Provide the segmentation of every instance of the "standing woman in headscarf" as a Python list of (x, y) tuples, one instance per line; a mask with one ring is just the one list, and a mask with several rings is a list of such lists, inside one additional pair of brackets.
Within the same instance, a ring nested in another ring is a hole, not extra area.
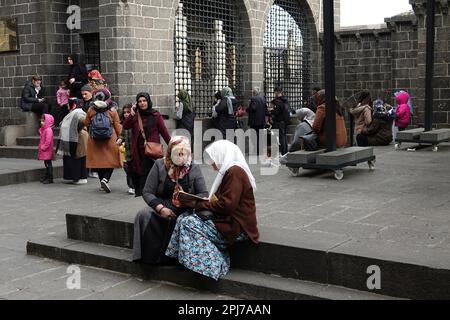
[(214, 170), (218, 172), (209, 195), (209, 200), (180, 201), (181, 205), (194, 208), (194, 214), (190, 215), (184, 214), (179, 217), (166, 252), (167, 256), (178, 259), (181, 264), (193, 271), (212, 278), (216, 280), (228, 273), (230, 265), (230, 258), (227, 248), (235, 242), (250, 239), (253, 243), (258, 243), (259, 233), (257, 226), (254, 192), (256, 188), (256, 182), (239, 147), (227, 140), (218, 140), (206, 149), (206, 153)]
[(68, 79), (69, 84), (70, 88), (70, 97), (76, 97), (82, 100), (81, 89), (84, 85), (88, 83), (88, 78), (86, 66), (82, 62), (78, 63), (75, 60), (76, 55), (72, 55), (67, 57), (67, 63), (69, 64), (70, 68)]
[(80, 125), (84, 120), (86, 114), (81, 107), (79, 100), (75, 100), (72, 104), (70, 113), (64, 117), (60, 129), (60, 137), (59, 141), (58, 154), (63, 156), (63, 179), (70, 181), (75, 184), (83, 184), (87, 183), (86, 156), (77, 157), (77, 150), (80, 145), (86, 149), (87, 143), (82, 138), (80, 141)]
[(126, 118), (123, 124), (123, 129), (127, 130), (131, 129), (131, 143), (133, 158), (129, 166), (129, 171), (135, 187), (135, 197), (142, 196), (142, 191), (148, 175), (154, 164), (156, 159), (153, 159), (145, 155), (144, 139), (142, 135), (139, 123), (139, 115), (142, 120), (143, 130), (145, 135), (146, 141), (151, 142), (160, 143), (160, 135), (168, 145), (170, 141), (170, 135), (165, 125), (162, 115), (153, 108), (153, 104), (149, 94), (143, 91), (136, 96), (136, 104), (132, 107), (130, 116)]
[(232, 92), (231, 88), (226, 87), (222, 89), (222, 97), (221, 101), (218, 106), (214, 107), (217, 114), (217, 124), (218, 128), (222, 133), (224, 140), (226, 137), (226, 129), (232, 129), (232, 130), (236, 129), (236, 118), (234, 112), (237, 108), (238, 103)]
[(189, 139), (183, 136), (176, 136), (171, 139), (164, 159), (158, 159), (149, 174), (143, 192), (143, 198), (148, 206), (137, 214), (134, 225), (133, 260), (140, 260), (145, 263), (163, 263), (169, 259), (164, 254), (171, 236), (175, 223), (177, 217), (189, 209), (178, 206), (177, 202), (173, 200), (173, 194), (181, 188), (186, 192), (202, 197), (207, 197), (208, 193), (203, 175), (199, 166), (192, 163), (191, 145)]
[(179, 102), (180, 104), (177, 111), (177, 129), (185, 129), (189, 132), (191, 137), (191, 142), (193, 138), (194, 128), (194, 124), (195, 114), (193, 108), (191, 97), (187, 91), (183, 89), (181, 89), (178, 94)]

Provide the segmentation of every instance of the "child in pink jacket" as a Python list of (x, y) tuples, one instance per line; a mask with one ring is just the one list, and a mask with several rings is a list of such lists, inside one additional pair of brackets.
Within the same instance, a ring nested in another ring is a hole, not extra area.
[(409, 95), (406, 91), (401, 91), (396, 97), (397, 102), (398, 106), (396, 110), (395, 126), (398, 127), (398, 130), (401, 131), (405, 130), (409, 124), (410, 117), (411, 113), (409, 105), (408, 106)]
[(40, 181), (41, 183), (46, 184), (53, 183), (53, 170), (52, 166), (53, 154), (53, 131), (52, 127), (54, 123), (54, 119), (52, 115), (48, 114), (43, 114), (41, 121), (41, 127), (39, 131), (40, 135), (40, 141), (38, 149), (38, 160), (43, 160), (46, 168), (46, 172), (44, 177)]

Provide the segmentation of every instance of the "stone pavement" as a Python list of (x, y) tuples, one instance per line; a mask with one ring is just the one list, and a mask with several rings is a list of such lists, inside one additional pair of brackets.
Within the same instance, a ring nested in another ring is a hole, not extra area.
[[(441, 268), (450, 269), (450, 183), (448, 178), (450, 173), (450, 144), (443, 144), (437, 154), (428, 148), (414, 152), (394, 151), (392, 146), (376, 148), (377, 161), (375, 172), (370, 172), (366, 164), (344, 169), (345, 176), (343, 181), (335, 181), (332, 173), (303, 170), (299, 177), (291, 177), (287, 168), (280, 168), (279, 174), (272, 176), (260, 176), (258, 166), (251, 166), (257, 180), (258, 190), (256, 194), (259, 225), (276, 227), (281, 232), (308, 232), (319, 240), (342, 238), (340, 245), (343, 251), (379, 258), (387, 258)], [(121, 170), (116, 170), (111, 181), (113, 191), (110, 195), (99, 191), (98, 181), (90, 178), (88, 185), (81, 186), (67, 185), (60, 182), (46, 186), (36, 183), (0, 187), (1, 218), (0, 233), (0, 285), (0, 298), (36, 298), (52, 296), (52, 290), (63, 290), (62, 298), (80, 298), (91, 293), (91, 297), (113, 297), (122, 298), (133, 297), (136, 291), (145, 292), (144, 297), (153, 298), (170, 297), (175, 290), (174, 298), (217, 297), (180, 288), (173, 289), (158, 283), (141, 283), (137, 280), (126, 276), (85, 268), (87, 291), (80, 293), (64, 291), (66, 265), (25, 255), (26, 240), (65, 231), (65, 213), (95, 215), (132, 221), (136, 212), (146, 204), (142, 201), (126, 194), (125, 176)], [(215, 173), (204, 165), (203, 170), (208, 186), (212, 183)], [(13, 287), (22, 288), (22, 297)], [(153, 286), (159, 290), (149, 290)]]

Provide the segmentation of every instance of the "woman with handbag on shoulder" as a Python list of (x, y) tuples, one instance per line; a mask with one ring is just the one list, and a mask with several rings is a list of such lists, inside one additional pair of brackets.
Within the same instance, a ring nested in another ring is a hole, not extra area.
[(148, 206), (138, 212), (135, 219), (134, 228), (133, 261), (141, 261), (148, 264), (165, 264), (177, 261), (164, 255), (178, 216), (188, 211), (188, 208), (180, 206), (179, 202), (173, 199), (176, 192), (181, 190), (203, 198), (208, 196), (208, 191), (199, 165), (192, 163), (191, 143), (186, 136), (176, 136), (171, 139), (164, 159), (157, 159), (150, 173), (143, 190), (143, 198)]
[(149, 93), (143, 92), (136, 95), (136, 104), (132, 107), (130, 116), (123, 122), (123, 129), (127, 130), (131, 129), (131, 145), (133, 158), (129, 166), (129, 171), (135, 187), (135, 197), (142, 196), (142, 191), (148, 175), (156, 160), (163, 157), (163, 150), (160, 141), (160, 135), (168, 145), (170, 141), (170, 135), (165, 125), (162, 115), (154, 109)]

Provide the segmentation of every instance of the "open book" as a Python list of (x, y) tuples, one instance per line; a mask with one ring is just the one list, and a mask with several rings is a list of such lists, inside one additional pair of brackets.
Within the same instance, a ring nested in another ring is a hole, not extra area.
[(206, 199), (189, 193), (182, 191), (181, 190), (178, 194), (178, 200), (183, 201), (190, 201), (194, 200), (201, 201), (209, 201), (209, 199), (207, 197)]

